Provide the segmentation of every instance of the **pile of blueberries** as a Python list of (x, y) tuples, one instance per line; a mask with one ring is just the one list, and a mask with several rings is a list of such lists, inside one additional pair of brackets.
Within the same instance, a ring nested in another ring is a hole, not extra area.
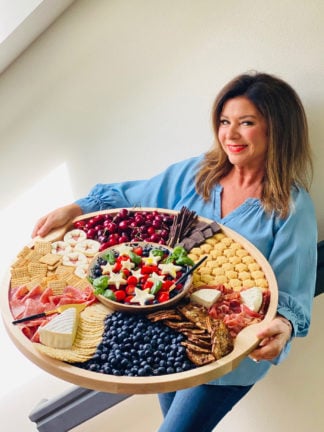
[(186, 357), (186, 348), (180, 344), (185, 339), (183, 335), (164, 325), (161, 322), (153, 323), (142, 314), (128, 314), (124, 312), (115, 312), (106, 318), (103, 337), (93, 357), (85, 363), (80, 363), (75, 365), (85, 369), (101, 373), (119, 376), (155, 376), (183, 372), (197, 367)]

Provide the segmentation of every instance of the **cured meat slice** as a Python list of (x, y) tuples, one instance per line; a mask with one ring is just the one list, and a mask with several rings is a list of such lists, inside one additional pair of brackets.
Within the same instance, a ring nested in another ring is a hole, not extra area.
[[(48, 288), (44, 290), (39, 286), (37, 286), (30, 291), (20, 288), (12, 292), (11, 291), (10, 301), (11, 311), (15, 320), (17, 319), (55, 309), (59, 306), (74, 303), (85, 303), (89, 305), (97, 301), (95, 296), (91, 288), (87, 287), (80, 289), (71, 286), (67, 286), (64, 290), (62, 294), (54, 295), (52, 289)], [(25, 335), (25, 336), (34, 342), (38, 342), (37, 330), (39, 326), (44, 325), (56, 315), (52, 315), (39, 319), (31, 320), (19, 326)]]

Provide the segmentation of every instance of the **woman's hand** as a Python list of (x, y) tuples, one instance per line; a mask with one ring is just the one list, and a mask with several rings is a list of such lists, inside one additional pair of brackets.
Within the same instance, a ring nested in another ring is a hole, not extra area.
[(83, 214), (82, 209), (76, 204), (69, 204), (69, 205), (55, 209), (55, 210), (40, 218), (37, 222), (33, 230), (32, 234), (32, 238), (38, 236), (43, 237), (47, 235), (51, 231), (56, 228), (60, 228), (76, 217)]
[(254, 351), (250, 353), (250, 358), (255, 361), (264, 360), (272, 360), (278, 356), (281, 352), (290, 338), (292, 333), (292, 326), (290, 322), (285, 318), (283, 316), (277, 315), (277, 317), (270, 323), (268, 327), (257, 335), (260, 340), (258, 347)]

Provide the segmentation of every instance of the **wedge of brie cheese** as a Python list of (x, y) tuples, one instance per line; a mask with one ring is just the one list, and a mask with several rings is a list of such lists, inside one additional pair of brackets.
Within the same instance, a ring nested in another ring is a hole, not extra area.
[(263, 292), (261, 288), (257, 287), (253, 287), (246, 290), (241, 291), (240, 294), (242, 300), (245, 305), (251, 310), (255, 312), (258, 312), (261, 306), (263, 299)]
[(218, 300), (221, 295), (221, 293), (219, 290), (210, 288), (211, 289), (205, 288), (203, 288), (198, 290), (191, 294), (190, 298), (191, 302), (193, 302), (201, 305), (207, 308), (211, 307)]
[(46, 325), (39, 327), (38, 332), (39, 332), (40, 342), (44, 345), (54, 348), (64, 349), (72, 347), (76, 334), (78, 322), (79, 315), (76, 308), (72, 307), (67, 309), (63, 312), (55, 317), (50, 321)]

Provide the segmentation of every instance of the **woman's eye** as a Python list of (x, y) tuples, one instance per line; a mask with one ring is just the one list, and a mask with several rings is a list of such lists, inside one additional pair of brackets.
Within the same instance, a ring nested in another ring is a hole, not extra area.
[(252, 126), (254, 123), (251, 121), (245, 121), (241, 123), (244, 125), (247, 126)]
[(220, 119), (220, 124), (223, 125), (228, 125), (229, 123), (229, 121), (225, 119)]

